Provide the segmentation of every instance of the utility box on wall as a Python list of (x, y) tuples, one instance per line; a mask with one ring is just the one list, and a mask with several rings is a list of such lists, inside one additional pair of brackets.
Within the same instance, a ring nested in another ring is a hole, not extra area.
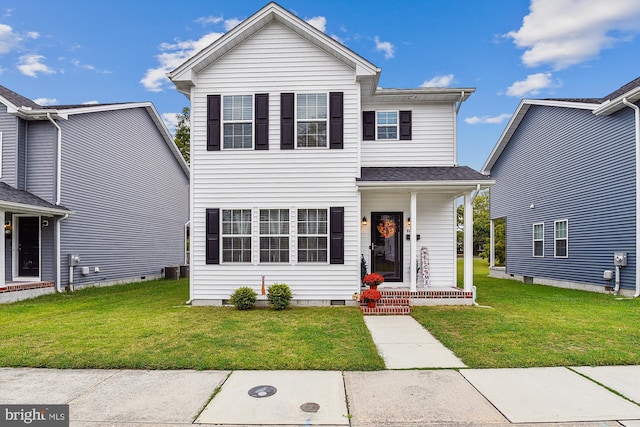
[(68, 257), (68, 264), (73, 267), (78, 266), (80, 263), (80, 256), (76, 254), (69, 254)]
[(614, 254), (614, 265), (617, 266), (627, 266), (627, 253), (625, 252), (617, 252), (615, 253)]

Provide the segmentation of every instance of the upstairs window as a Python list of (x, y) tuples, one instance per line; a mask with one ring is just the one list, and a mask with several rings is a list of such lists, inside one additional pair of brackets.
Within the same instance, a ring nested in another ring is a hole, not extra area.
[(538, 223), (533, 225), (533, 257), (544, 257), (544, 223)]
[(222, 256), (223, 262), (232, 262), (247, 263), (251, 262), (251, 209), (233, 209), (231, 210), (222, 210)]
[(223, 149), (251, 149), (253, 146), (253, 99), (252, 95), (233, 95), (233, 96), (223, 96)]
[(319, 262), (326, 263), (328, 259), (328, 218), (326, 209), (298, 209), (298, 216), (297, 228), (298, 236), (298, 262), (302, 263), (309, 262)]
[(555, 222), (554, 227), (555, 257), (564, 258), (568, 257), (568, 220), (560, 220)]
[(285, 263), (289, 262), (289, 209), (260, 209), (260, 263)]
[(382, 111), (376, 113), (376, 131), (378, 140), (398, 140), (398, 112), (386, 112)]
[(328, 105), (326, 93), (311, 93), (307, 94), (298, 94), (296, 101), (297, 147), (327, 147), (327, 133)]

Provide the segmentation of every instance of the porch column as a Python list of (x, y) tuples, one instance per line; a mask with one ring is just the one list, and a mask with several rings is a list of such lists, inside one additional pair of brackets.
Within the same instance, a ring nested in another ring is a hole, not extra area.
[(490, 263), (490, 267), (494, 267), (495, 265), (495, 227), (494, 220), (490, 219), (490, 257), (489, 261)]
[(463, 249), (464, 253), (464, 291), (469, 292), (473, 291), (473, 217), (472, 194), (473, 193), (469, 192), (464, 194), (464, 245)]
[(413, 293), (417, 290), (417, 233), (416, 228), (418, 216), (417, 215), (417, 192), (410, 192), (410, 216), (411, 220), (410, 237), (410, 288)]
[[(3, 228), (2, 236), (0, 242), (0, 287), (4, 287), (5, 285), (6, 264), (5, 259), (5, 255), (6, 241), (4, 229)], [(6, 220), (5, 215), (5, 210), (0, 210), (0, 219), (2, 219), (2, 224), (4, 224)]]

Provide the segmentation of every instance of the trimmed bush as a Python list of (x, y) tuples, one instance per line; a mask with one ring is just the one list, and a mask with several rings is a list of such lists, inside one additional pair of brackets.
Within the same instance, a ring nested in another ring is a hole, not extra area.
[(253, 307), (255, 303), (257, 298), (257, 294), (252, 288), (248, 287), (239, 288), (231, 295), (230, 302), (232, 304), (239, 310), (245, 310), (249, 309)]
[(267, 297), (270, 305), (276, 310), (282, 310), (288, 307), (291, 299), (292, 299), (292, 294), (290, 289), (288, 285), (283, 283), (277, 283), (268, 287), (267, 293)]

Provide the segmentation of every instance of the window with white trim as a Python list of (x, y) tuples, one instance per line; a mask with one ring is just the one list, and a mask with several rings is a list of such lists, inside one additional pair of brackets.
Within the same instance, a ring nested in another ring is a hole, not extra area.
[(222, 262), (236, 262), (247, 263), (251, 262), (251, 209), (232, 209), (230, 210), (222, 210)]
[(310, 93), (306, 94), (297, 94), (296, 105), (296, 123), (297, 147), (327, 147), (327, 132), (328, 126), (327, 122), (328, 116), (328, 105), (326, 93)]
[(568, 257), (568, 220), (559, 220), (554, 222), (554, 256), (557, 257), (564, 258)]
[(260, 263), (285, 263), (289, 262), (289, 209), (260, 209), (260, 224), (259, 228), (260, 240)]
[(249, 149), (253, 147), (253, 95), (232, 95), (230, 96), (223, 96), (223, 111), (222, 115), (223, 127), (223, 149)]
[(326, 263), (328, 260), (328, 222), (327, 209), (298, 209), (297, 223), (298, 245), (298, 262), (302, 263), (309, 262), (317, 262)]
[(380, 111), (376, 113), (376, 134), (378, 140), (398, 140), (398, 112), (396, 111), (391, 112), (387, 111)]
[(537, 223), (533, 225), (533, 257), (544, 257), (544, 223)]

